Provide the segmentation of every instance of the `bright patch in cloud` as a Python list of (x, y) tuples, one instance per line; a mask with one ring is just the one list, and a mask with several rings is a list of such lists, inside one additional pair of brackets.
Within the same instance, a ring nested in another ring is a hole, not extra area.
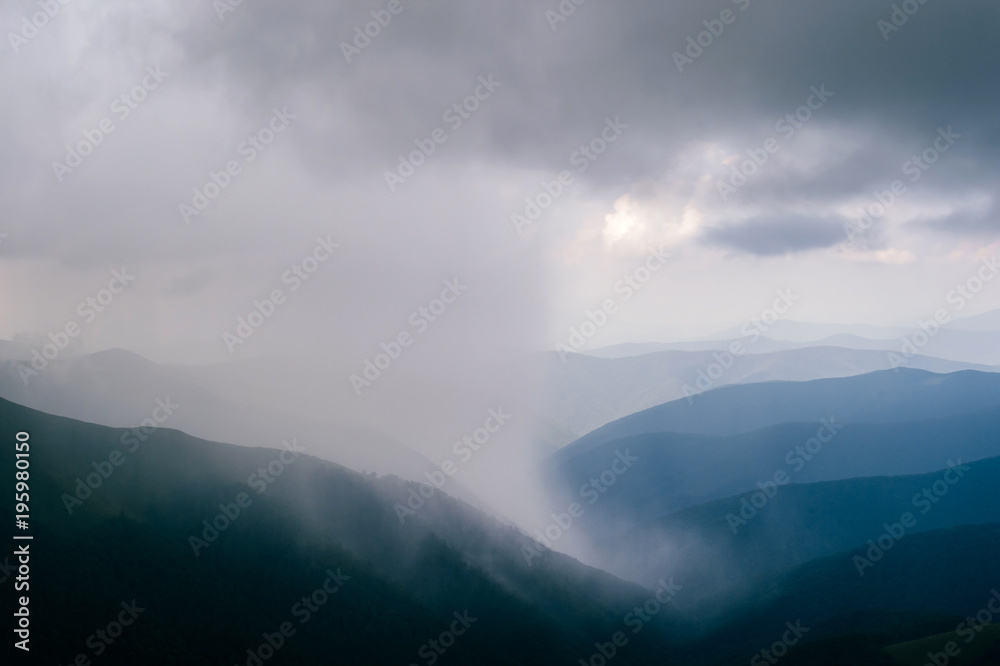
[(625, 236), (635, 225), (637, 221), (637, 213), (628, 193), (617, 199), (614, 205), (614, 213), (605, 216), (605, 226), (603, 234), (605, 246), (611, 247)]

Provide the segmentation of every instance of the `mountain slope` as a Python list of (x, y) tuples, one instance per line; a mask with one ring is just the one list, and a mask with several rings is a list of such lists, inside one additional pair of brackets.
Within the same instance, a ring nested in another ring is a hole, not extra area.
[(691, 507), (626, 531), (615, 532), (612, 524), (581, 523), (595, 536), (593, 549), (600, 567), (648, 585), (669, 568), (699, 596), (725, 590), (745, 590), (749, 581), (879, 539), (886, 531), (885, 525), (895, 526), (904, 514), (912, 514), (912, 525), (904, 525), (904, 540), (913, 534), (951, 527), (1000, 522), (1000, 496), (995, 491), (1000, 472), (1000, 458), (995, 457), (921, 475), (855, 478), (839, 481), (773, 486)]
[[(563, 360), (555, 353), (534, 357), (532, 361), (544, 363), (545, 401), (540, 409), (553, 420), (581, 435), (623, 417), (685, 396), (685, 385), (701, 390), (709, 388), (707, 372), (716, 377), (711, 383), (711, 387), (771, 381), (804, 381), (827, 378), (854, 376), (892, 368), (890, 359), (884, 352), (819, 346), (766, 353), (755, 348), (754, 353), (734, 357), (731, 366), (718, 376), (712, 368), (719, 363), (712, 351), (664, 351), (622, 358), (596, 358), (587, 355), (567, 354)], [(942, 360), (918, 355), (909, 360), (908, 368), (940, 373), (948, 373), (968, 370), (993, 371), (991, 367)]]
[[(562, 501), (588, 499), (600, 493), (600, 500), (589, 513), (615, 515), (617, 520), (641, 524), (686, 507), (755, 489), (758, 483), (772, 482), (779, 475), (796, 484), (845, 479), (861, 476), (892, 476), (927, 473), (943, 468), (949, 460), (971, 461), (1000, 455), (1000, 407), (970, 414), (902, 423), (840, 425), (837, 416), (829, 427), (822, 422), (781, 424), (743, 434), (724, 437), (666, 433), (633, 436), (583, 448), (575, 444), (550, 458), (549, 479)], [(620, 453), (638, 459), (620, 482), (599, 479)]]
[[(478, 620), (441, 663), (544, 664), (590, 654), (595, 639), (616, 632), (628, 610), (651, 593), (554, 553), (543, 554), (528, 565), (521, 552), (525, 537), (439, 493), (401, 524), (395, 504), (406, 501), (413, 486), (396, 479), (367, 477), (308, 456), (205, 442), (172, 430), (158, 429), (132, 451), (123, 445), (130, 432), (54, 417), (0, 399), (0, 438), (12, 443), (18, 430), (30, 432), (33, 545), (37, 552), (32, 589), (38, 657), (61, 663), (87, 651), (87, 629), (114, 617), (114, 608), (135, 598), (145, 610), (125, 640), (110, 647), (100, 663), (245, 663), (247, 649), (258, 646), (285, 621), (295, 622), (295, 603), (341, 573), (350, 577), (326, 602), (287, 644), (276, 663), (316, 664), (325, 663), (405, 663), (467, 610)], [(647, 663), (666, 647), (661, 638), (623, 654), (622, 663)], [(78, 504), (69, 499), (81, 478), (97, 487)], [(13, 446), (0, 449), (0, 466), (13, 469)], [(0, 490), (12, 493), (12, 477), (5, 475)], [(2, 506), (0, 518), (13, 524), (9, 505)]]
[[(1000, 579), (1000, 525), (992, 524), (939, 530), (902, 539), (864, 576), (859, 576), (852, 559), (866, 555), (864, 547), (810, 562), (758, 586), (752, 599), (726, 613), (726, 619), (694, 646), (685, 649), (680, 664), (741, 665), (782, 639), (789, 623), (808, 629), (782, 659), (782, 664), (888, 664), (882, 649), (891, 644), (954, 630), (987, 606)], [(763, 655), (756, 663), (768, 663)]]
[(633, 435), (664, 432), (724, 435), (743, 433), (780, 423), (813, 422), (833, 416), (843, 423), (891, 423), (973, 412), (1000, 404), (1000, 374), (965, 371), (941, 375), (905, 368), (855, 376), (798, 382), (767, 382), (749, 385), (727, 386), (651, 408), (608, 424), (574, 442), (567, 450), (583, 450), (601, 443)]

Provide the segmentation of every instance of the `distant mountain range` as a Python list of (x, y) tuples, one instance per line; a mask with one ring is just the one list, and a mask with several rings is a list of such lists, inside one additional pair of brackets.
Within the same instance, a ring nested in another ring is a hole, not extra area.
[(372, 430), (332, 423), (259, 405), (234, 403), (195, 383), (180, 378), (168, 367), (158, 365), (129, 352), (112, 350), (63, 361), (57, 360), (26, 384), (19, 375), (17, 362), (10, 361), (0, 366), (0, 396), (46, 412), (99, 424), (120, 427), (137, 425), (151, 418), (159, 402), (168, 399), (175, 407), (166, 415), (162, 409), (157, 413), (166, 417), (163, 426), (178, 429), (200, 437), (251, 446), (275, 447), (286, 439), (296, 438), (311, 454), (360, 471), (395, 474), (413, 479), (434, 466), (423, 457), (387, 436)]
[[(730, 349), (732, 345), (739, 344), (751, 355), (815, 347), (838, 347), (848, 349), (893, 352), (907, 351), (904, 360), (908, 361), (917, 355), (983, 366), (1000, 365), (1000, 310), (994, 310), (980, 315), (950, 320), (942, 327), (928, 324), (926, 328), (932, 334), (926, 335), (918, 319), (912, 326), (896, 327), (881, 327), (866, 325), (837, 325), (779, 320), (770, 324), (766, 328), (728, 329), (712, 336), (693, 341), (626, 343), (588, 350), (582, 353), (596, 358), (615, 359), (667, 351), (721, 351)], [(907, 363), (908, 367), (934, 370), (929, 367)]]
[[(333, 368), (279, 358), (246, 359), (213, 366), (176, 366), (156, 364), (121, 349), (56, 360), (45, 371), (25, 384), (17, 369), (30, 355), (30, 349), (19, 343), (0, 343), (0, 396), (52, 413), (109, 425), (137, 423), (148, 416), (158, 398), (173, 394), (175, 402), (184, 398), (185, 409), (178, 411), (174, 426), (201, 437), (266, 447), (295, 432), (318, 443), (314, 454), (355, 469), (413, 477), (428, 470), (426, 459), (414, 452), (414, 434), (394, 425), (408, 420), (404, 414), (389, 420), (379, 416), (379, 403), (360, 399), (329, 377), (347, 377)], [(535, 440), (540, 451), (548, 453), (611, 421), (684, 396), (686, 386), (700, 390), (718, 359), (710, 352), (667, 352), (608, 360), (570, 353), (563, 362), (555, 352), (525, 358), (500, 382), (509, 392), (504, 400), (517, 411), (524, 435)], [(886, 354), (876, 351), (818, 347), (736, 357), (731, 367), (711, 383), (713, 387), (776, 380), (802, 381), (820, 378), (858, 375), (892, 367)], [(479, 395), (437, 386), (427, 396), (469, 405), (463, 412), (479, 413), (497, 394)], [(968, 369), (992, 371), (993, 367), (915, 356), (907, 366), (943, 374)], [(338, 429), (359, 443), (340, 452), (322, 441), (345, 441), (345, 437), (322, 438), (327, 428)], [(417, 423), (431, 410), (429, 405), (412, 405), (412, 422)], [(440, 434), (447, 442), (454, 432)]]
[[(542, 375), (545, 388), (542, 401), (537, 407), (540, 413), (566, 430), (581, 436), (601, 426), (640, 411), (690, 395), (701, 401), (703, 391), (732, 384), (744, 384), (783, 380), (798, 382), (817, 379), (854, 376), (892, 368), (890, 360), (885, 352), (847, 349), (838, 347), (812, 347), (777, 352), (748, 354), (724, 360), (730, 367), (722, 367), (716, 353), (709, 351), (667, 351), (610, 359), (599, 359), (584, 355), (568, 354), (563, 362), (555, 352), (538, 358), (536, 362), (547, 369)], [(968, 369), (992, 372), (998, 368), (918, 356), (911, 358), (906, 367), (938, 373), (951, 373)], [(710, 424), (715, 419), (702, 419), (705, 411), (699, 411), (697, 420)]]
[[(886, 353), (906, 351), (908, 356), (918, 354), (952, 361), (985, 365), (1000, 365), (1000, 332), (993, 330), (964, 330), (948, 326), (940, 330), (931, 338), (916, 338), (922, 344), (912, 345), (912, 337), (924, 335), (919, 327), (915, 326), (898, 336), (887, 338), (870, 338), (849, 334), (839, 334), (808, 341), (785, 340), (768, 336), (753, 338), (736, 337), (684, 342), (660, 343), (625, 343), (588, 351), (587, 355), (599, 358), (619, 358), (642, 355), (663, 351), (688, 351), (727, 350), (735, 343), (742, 344), (751, 353), (765, 353), (812, 347), (840, 347), (859, 350), (879, 350)], [(911, 346), (904, 347), (904, 336), (911, 341)]]
[(1000, 374), (969, 371), (943, 374), (900, 368), (854, 376), (814, 380), (802, 382), (776, 381), (723, 387), (685, 399), (671, 401), (625, 417), (589, 433), (572, 444), (562, 455), (590, 448), (597, 444), (628, 436), (663, 432), (720, 435), (744, 433), (771, 425), (793, 422), (816, 422), (825, 417), (834, 417), (842, 423), (888, 423), (969, 413), (1000, 404)]

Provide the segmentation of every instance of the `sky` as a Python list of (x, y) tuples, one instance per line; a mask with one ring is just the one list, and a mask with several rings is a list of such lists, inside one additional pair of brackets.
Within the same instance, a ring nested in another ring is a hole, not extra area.
[[(910, 326), (936, 310), (997, 251), (1000, 120), (996, 82), (1000, 7), (986, 0), (917, 2), (732, 0), (657, 2), (331, 2), (133, 2), (77, 0), (64, 4), (16, 0), (1, 9), (0, 84), (7, 93), (0, 119), (0, 338), (51, 333), (76, 322), (84, 350), (124, 347), (164, 360), (198, 362), (280, 353), (343, 359), (357, 367), (406, 331), (429, 350), (485, 372), (524, 351), (552, 349), (587, 321), (601, 322), (588, 346), (697, 337), (740, 324), (773, 302), (778, 289), (797, 294), (792, 320)], [(982, 289), (964, 315), (1000, 308), (1000, 285)], [(119, 292), (90, 317), (81, 305), (110, 286)], [(257, 309), (265, 322), (244, 339), (237, 327)]]

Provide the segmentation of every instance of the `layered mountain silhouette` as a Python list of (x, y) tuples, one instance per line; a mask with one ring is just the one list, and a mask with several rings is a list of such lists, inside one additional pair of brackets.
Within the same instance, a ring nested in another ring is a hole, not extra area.
[[(828, 346), (761, 353), (755, 348), (753, 353), (721, 359), (728, 367), (722, 367), (717, 351), (666, 351), (614, 358), (600, 358), (579, 354), (549, 354), (539, 358), (547, 363), (545, 402), (539, 408), (550, 419), (580, 436), (608, 423), (667, 402), (693, 395), (697, 398), (705, 392), (722, 386), (784, 380), (799, 382), (818, 379), (854, 376), (892, 368), (892, 361), (885, 352)], [(944, 360), (916, 355), (907, 362), (907, 369), (925, 370), (936, 373), (951, 373), (963, 370), (993, 371), (991, 367)], [(703, 423), (706, 410), (700, 410), (690, 420), (697, 424)]]
[(666, 432), (718, 435), (738, 434), (776, 424), (795, 422), (813, 422), (825, 417), (834, 417), (843, 423), (888, 423), (968, 413), (1000, 404), (1000, 374), (975, 372), (939, 374), (905, 368), (890, 370), (849, 377), (829, 378), (798, 382), (769, 382), (719, 388), (668, 402), (618, 420), (580, 438), (565, 452), (583, 450), (597, 444), (632, 435)]
[[(875, 541), (907, 512), (915, 522), (905, 527), (907, 537), (923, 532), (993, 523), (1000, 519), (1000, 502), (994, 490), (1000, 474), (1000, 393), (996, 374), (965, 371), (942, 375), (907, 369), (803, 382), (775, 382), (725, 387), (646, 410), (600, 428), (551, 456), (549, 474), (561, 502), (594, 500), (579, 524), (591, 540), (584, 550), (589, 561), (628, 579), (647, 584), (669, 570), (693, 584), (689, 602), (700, 604), (714, 595), (726, 600), (716, 610), (698, 610), (705, 617), (715, 616), (724, 605), (759, 594), (760, 581), (788, 569)], [(612, 480), (607, 471), (622, 452), (636, 461), (626, 474)]]
[[(732, 336), (716, 339), (662, 343), (625, 343), (589, 351), (589, 355), (601, 358), (619, 358), (663, 351), (720, 351), (729, 349), (733, 343), (749, 344), (753, 353), (766, 353), (814, 347), (839, 347), (857, 350), (880, 350), (884, 353), (905, 351), (913, 355), (919, 354), (955, 362), (989, 365), (1000, 365), (1000, 335), (992, 324), (985, 323), (971, 324), (974, 328), (967, 331), (954, 326), (942, 327), (932, 338), (920, 337), (924, 331), (917, 325), (909, 329), (894, 329), (884, 337), (875, 338), (847, 333), (840, 333), (824, 337), (801, 340), (780, 339), (767, 336), (740, 336), (734, 331)], [(906, 339), (912, 341), (915, 335), (922, 344), (904, 348)]]
[[(224, 381), (213, 370), (160, 366), (121, 351), (58, 361), (26, 387), (9, 362), (0, 377), (0, 414), (0, 437), (11, 443), (20, 430), (31, 434), (32, 599), (38, 660), (69, 664), (81, 653), (103, 663), (350, 663), (532, 664), (575, 663), (734, 665), (779, 654), (784, 664), (918, 664), (920, 651), (968, 635), (967, 619), (983, 610), (1000, 582), (1000, 374), (967, 370), (941, 374), (908, 368), (858, 374), (868, 361), (849, 351), (811, 370), (803, 360), (822, 349), (776, 354), (769, 365), (746, 366), (742, 382), (626, 415), (553, 452), (547, 463), (552, 503), (537, 510), (559, 522), (570, 501), (586, 507), (561, 540), (543, 544), (485, 506), (458, 484), (434, 490), (411, 471), (428, 463), (387, 435), (220, 396), (240, 365), (226, 366)], [(566, 404), (600, 394), (584, 385), (571, 392), (570, 371), (616, 387), (616, 409), (629, 411), (667, 371), (573, 356), (563, 376)], [(994, 629), (981, 626), (958, 663), (992, 663), (1000, 653)], [(93, 637), (127, 607), (138, 617), (119, 639), (104, 644)], [(795, 374), (838, 371), (843, 377), (748, 383), (771, 373)], [(0, 447), (0, 467), (14, 469), (14, 448)], [(13, 477), (0, 479), (0, 491), (13, 495)], [(0, 506), (0, 519), (14, 523), (10, 504)], [(3, 595), (4, 612), (13, 613), (13, 595)], [(155, 413), (155, 428), (139, 427)]]
[(704, 594), (745, 590), (758, 578), (875, 541), (892, 529), (896, 534), (902, 515), (911, 514), (913, 525), (904, 525), (902, 540), (914, 534), (945, 528), (998, 522), (1000, 499), (995, 488), (1000, 475), (1000, 458), (994, 457), (918, 475), (861, 477), (829, 482), (773, 485), (683, 509), (637, 527), (615, 532), (616, 522), (608, 520), (595, 530), (595, 523), (583, 523), (597, 535), (594, 545), (601, 567), (647, 584), (656, 580), (666, 568)]

